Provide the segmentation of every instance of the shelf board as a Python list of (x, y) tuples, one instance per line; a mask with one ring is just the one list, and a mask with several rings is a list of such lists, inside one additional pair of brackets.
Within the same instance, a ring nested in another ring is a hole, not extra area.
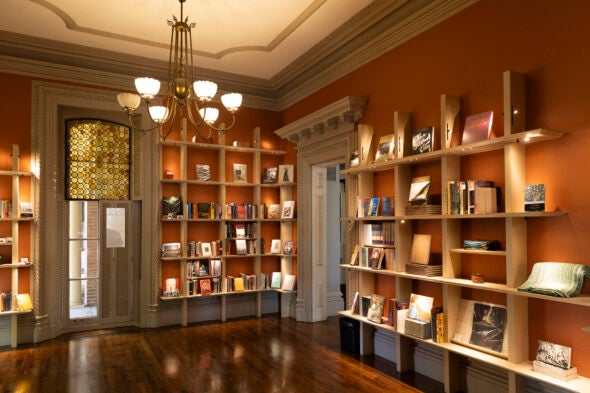
[(339, 217), (338, 219), (341, 221), (364, 221), (371, 222), (378, 221), (376, 222), (385, 221), (391, 221), (402, 220), (403, 218), (404, 217), (396, 216), (373, 216), (369, 217)]
[(33, 221), (35, 219), (32, 217), (2, 217), (1, 216), (0, 221), (21, 222)]
[(514, 134), (509, 135), (482, 141), (467, 145), (460, 145), (444, 150), (443, 156), (462, 156), (476, 154), (501, 149), (507, 144), (518, 143), (526, 143), (524, 144), (546, 141), (561, 138), (565, 133), (539, 128)]
[(227, 145), (220, 145), (211, 143), (195, 142), (187, 141), (171, 140), (161, 141), (162, 146), (173, 146), (178, 147), (185, 146), (189, 148), (205, 149), (214, 150), (221, 150), (237, 152), (250, 153), (259, 153), (269, 155), (285, 155), (286, 151), (268, 149), (248, 147), (243, 147)]
[(0, 264), (0, 269), (9, 269), (22, 268), (29, 267), (33, 264), (29, 262), (18, 262), (16, 263), (12, 263)]
[(422, 214), (418, 215), (388, 216), (362, 217), (339, 217), (339, 221), (366, 222), (372, 222), (412, 220), (429, 220), (452, 219), (467, 219), (471, 220), (476, 219), (490, 219), (513, 218), (535, 218), (558, 217), (567, 215), (567, 212), (562, 211), (544, 212), (508, 212), (477, 214)]
[(560, 211), (546, 212), (524, 212), (506, 212), (496, 213), (474, 214), (458, 214), (460, 215), (446, 214), (442, 215), (442, 219), (475, 219), (498, 218), (536, 218), (553, 217), (557, 217), (567, 215), (567, 212)]
[(449, 250), (451, 253), (466, 254), (482, 255), (491, 256), (506, 256), (506, 251), (504, 250), (486, 250), (468, 249), (458, 248), (454, 248)]
[(33, 176), (33, 173), (28, 171), (20, 171), (4, 170), (0, 170), (0, 176)]
[(373, 162), (366, 165), (349, 168), (340, 171), (341, 174), (357, 174), (367, 172), (375, 172), (389, 170), (398, 165), (405, 165), (419, 163), (424, 163), (438, 160), (442, 157), (447, 156), (464, 156), (502, 149), (506, 145), (514, 143), (533, 143), (546, 141), (561, 138), (565, 133), (540, 128), (478, 142), (466, 145), (461, 145), (449, 148), (426, 153), (393, 159), (386, 161)]
[(5, 316), (15, 315), (26, 314), (30, 313), (34, 310), (26, 310), (24, 311), (4, 311), (0, 312), (0, 317)]

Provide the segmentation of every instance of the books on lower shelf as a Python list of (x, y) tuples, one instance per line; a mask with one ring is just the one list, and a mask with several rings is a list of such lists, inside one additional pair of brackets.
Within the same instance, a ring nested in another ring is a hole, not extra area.
[(376, 294), (372, 294), (370, 298), (370, 302), (366, 317), (370, 321), (381, 324), (382, 322), (383, 313), (384, 309), (385, 297), (381, 295)]
[(371, 245), (375, 246), (380, 245), (389, 246), (393, 246), (395, 242), (395, 222), (373, 222), (363, 224), (363, 241), (364, 245), (371, 246)]
[(174, 277), (172, 278), (165, 278), (163, 284), (162, 296), (165, 297), (176, 297), (180, 295), (179, 286), (179, 279)]
[(181, 246), (179, 242), (175, 242), (171, 243), (164, 243), (162, 244), (161, 255), (163, 258), (176, 257), (180, 257), (181, 250)]
[(273, 272), (272, 271), (271, 276), (270, 288), (275, 289), (280, 289), (281, 287), (281, 281), (282, 277), (281, 276), (281, 272)]
[(445, 202), (448, 214), (472, 214), (495, 213), (501, 210), (501, 196), (500, 189), (494, 185), (494, 181), (484, 180), (453, 180), (448, 182), (447, 187), (447, 198)]
[(490, 303), (478, 302), (471, 300), (461, 299), (457, 313), (455, 331), (451, 340), (456, 343), (477, 348), (486, 352), (504, 357), (507, 357), (506, 338), (507, 333), (505, 329), (507, 322), (507, 315), (505, 306)]

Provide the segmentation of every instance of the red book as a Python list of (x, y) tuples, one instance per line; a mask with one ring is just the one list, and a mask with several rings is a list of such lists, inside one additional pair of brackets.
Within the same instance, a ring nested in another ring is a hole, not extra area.
[(492, 136), (493, 111), (488, 111), (470, 116), (466, 117), (462, 138), (462, 145), (464, 145), (486, 140), (490, 139)]
[(201, 279), (200, 281), (199, 279), (200, 291), (201, 295), (207, 295), (211, 294), (211, 283), (210, 279)]

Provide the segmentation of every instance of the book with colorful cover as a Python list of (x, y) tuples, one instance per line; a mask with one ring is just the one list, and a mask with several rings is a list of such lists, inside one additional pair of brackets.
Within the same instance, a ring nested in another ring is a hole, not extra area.
[(382, 161), (392, 159), (394, 158), (395, 144), (395, 134), (388, 134), (380, 137), (375, 157), (375, 161)]
[(382, 318), (384, 310), (385, 297), (381, 295), (376, 294), (372, 294), (371, 297), (369, 308), (367, 311), (367, 320), (377, 323), (382, 323)]
[(212, 293), (211, 284), (211, 280), (209, 279), (202, 279), (200, 280), (199, 281), (200, 291), (201, 295), (209, 295)]

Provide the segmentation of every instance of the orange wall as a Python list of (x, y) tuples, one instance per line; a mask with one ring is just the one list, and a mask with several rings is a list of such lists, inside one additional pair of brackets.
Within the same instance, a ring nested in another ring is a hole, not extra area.
[[(374, 126), (376, 139), (393, 131), (393, 112), (397, 110), (412, 112), (414, 129), (440, 123), (439, 99), (442, 93), (461, 96), (463, 115), (491, 109), (502, 115), (502, 72), (508, 69), (527, 74), (527, 127), (531, 129), (540, 127), (569, 133), (563, 138), (553, 142), (535, 144), (527, 148), (527, 183), (545, 183), (547, 187), (547, 206), (549, 210), (559, 209), (569, 213), (561, 218), (528, 220), (528, 266), (538, 261), (560, 261), (590, 264), (590, 183), (585, 172), (590, 165), (590, 42), (590, 2), (582, 0), (554, 1), (522, 0), (483, 0), (288, 108), (283, 114), (285, 125), (346, 96), (365, 96), (370, 99), (361, 123)], [(573, 347), (572, 361), (582, 375), (590, 376), (590, 335), (580, 329), (590, 326), (590, 309), (551, 302), (531, 300), (529, 304), (530, 357), (534, 358), (537, 339), (544, 339)], [(503, 179), (502, 164), (494, 168), (487, 168), (485, 174), (491, 178)], [(464, 170), (473, 173), (482, 173), (474, 157)], [(583, 292), (590, 295), (590, 283), (586, 282)], [(376, 193), (386, 195), (392, 191), (375, 189)], [(500, 270), (497, 275), (506, 274)]]

